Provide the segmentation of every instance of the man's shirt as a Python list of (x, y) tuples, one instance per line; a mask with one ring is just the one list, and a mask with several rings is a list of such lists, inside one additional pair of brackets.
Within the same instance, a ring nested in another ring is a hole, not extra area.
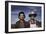
[(28, 22), (24, 21), (23, 23), (20, 23), (20, 21), (17, 21), (15, 27), (16, 28), (29, 28), (29, 26), (30, 26)]

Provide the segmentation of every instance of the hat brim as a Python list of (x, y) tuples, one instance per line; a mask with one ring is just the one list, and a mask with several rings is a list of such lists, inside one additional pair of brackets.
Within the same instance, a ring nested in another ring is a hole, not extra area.
[(36, 17), (38, 15), (36, 14), (29, 14), (29, 17), (33, 16)]

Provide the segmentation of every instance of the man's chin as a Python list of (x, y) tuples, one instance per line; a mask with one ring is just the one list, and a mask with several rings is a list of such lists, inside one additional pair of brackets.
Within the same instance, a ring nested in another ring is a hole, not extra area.
[(20, 19), (23, 20), (25, 19)]

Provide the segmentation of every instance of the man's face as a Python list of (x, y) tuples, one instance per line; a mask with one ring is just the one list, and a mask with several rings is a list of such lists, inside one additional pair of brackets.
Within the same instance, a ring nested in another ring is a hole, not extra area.
[(36, 17), (32, 16), (29, 18), (33, 19)]
[(24, 15), (22, 14), (20, 14), (19, 18), (22, 20), (24, 20)]

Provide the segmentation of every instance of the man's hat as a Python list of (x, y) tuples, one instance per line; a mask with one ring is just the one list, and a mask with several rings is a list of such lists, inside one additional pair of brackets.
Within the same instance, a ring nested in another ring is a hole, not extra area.
[(33, 12), (30, 12), (29, 17), (33, 16), (36, 17), (37, 15), (35, 11), (31, 11)]

